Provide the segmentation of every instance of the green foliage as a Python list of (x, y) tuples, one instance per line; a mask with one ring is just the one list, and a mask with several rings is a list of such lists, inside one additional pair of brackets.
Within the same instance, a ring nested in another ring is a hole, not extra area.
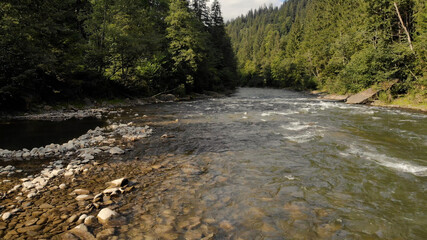
[(216, 0), (210, 12), (206, 0), (194, 0), (191, 5), (187, 0), (162, 0), (140, 1), (116, 0), (54, 0), (50, 1), (7, 0), (0, 2), (0, 91), (0, 108), (14, 102), (22, 102), (24, 106), (35, 101), (54, 101), (71, 98), (97, 96), (107, 97), (111, 93), (143, 95), (152, 95), (159, 92), (185, 87), (185, 91), (221, 90), (235, 87), (236, 71), (235, 59), (229, 39), (226, 34), (219, 4)]
[[(395, 79), (400, 80), (390, 93), (394, 95), (406, 94), (416, 88), (426, 89), (427, 11), (425, 1), (412, 0), (287, 0), (280, 8), (266, 7), (251, 11), (246, 15), (238, 18), (229, 23), (227, 27), (238, 61), (238, 67), (243, 79), (242, 84), (250, 84), (259, 86), (290, 87), (298, 89), (314, 88), (316, 87), (339, 93), (356, 92), (374, 85)], [(396, 2), (403, 21), (408, 30), (414, 46), (414, 51), (410, 50), (408, 38), (396, 12), (394, 2)]]

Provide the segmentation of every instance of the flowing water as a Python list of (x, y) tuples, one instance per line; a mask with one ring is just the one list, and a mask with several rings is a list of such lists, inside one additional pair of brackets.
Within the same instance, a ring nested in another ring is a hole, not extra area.
[[(155, 132), (152, 136), (136, 144), (134, 150), (115, 162), (115, 168), (104, 167), (95, 174), (83, 177), (91, 184), (91, 178), (101, 182), (100, 190), (104, 185), (103, 179), (127, 176), (145, 187), (138, 187), (134, 192), (124, 195), (118, 212), (127, 219), (115, 230), (120, 239), (427, 239), (427, 115), (421, 113), (324, 101), (305, 94), (282, 90), (242, 88), (232, 97), (217, 99), (149, 105), (128, 109), (117, 120), (152, 126)], [(74, 128), (82, 127), (75, 122)]]
[[(168, 162), (180, 163), (178, 167), (163, 176), (163, 182), (157, 190), (164, 193), (140, 204), (143, 200), (137, 197), (131, 201), (133, 207), (130, 225), (120, 231), (122, 237), (131, 239), (170, 238), (197, 239), (203, 237), (212, 237), (216, 239), (427, 239), (427, 115), (420, 113), (323, 101), (304, 94), (282, 90), (260, 89), (240, 89), (234, 96), (228, 98), (145, 106), (134, 110), (147, 115), (145, 122), (154, 125), (155, 135), (136, 150), (136, 155), (151, 158), (169, 153)], [(165, 133), (175, 138), (159, 138)]]

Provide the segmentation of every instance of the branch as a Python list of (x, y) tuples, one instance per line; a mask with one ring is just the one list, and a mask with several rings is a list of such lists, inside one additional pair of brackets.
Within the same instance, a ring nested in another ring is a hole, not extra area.
[(397, 3), (395, 2), (394, 1), (394, 5), (398, 16), (401, 24), (407, 36), (409, 44), (411, 50), (414, 51), (410, 35), (404, 23), (399, 10), (398, 7)]

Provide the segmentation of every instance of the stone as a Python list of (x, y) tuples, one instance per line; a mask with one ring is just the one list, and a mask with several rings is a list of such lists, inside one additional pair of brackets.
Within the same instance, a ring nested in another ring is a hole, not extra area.
[(91, 195), (80, 195), (75, 198), (77, 201), (81, 201), (90, 200), (94, 197)]
[(62, 183), (64, 184), (60, 184), (59, 187), (61, 190), (67, 189), (65, 188), (67, 187), (66, 184)]
[(234, 228), (230, 222), (226, 220), (225, 220), (220, 223), (220, 227), (226, 231), (230, 231), (234, 229)]
[(31, 219), (25, 222), (25, 226), (29, 226), (33, 225), (37, 222), (38, 222), (39, 219), (38, 218), (35, 218)]
[(71, 193), (78, 195), (87, 195), (91, 192), (89, 190), (83, 189), (76, 189)]
[(109, 152), (111, 155), (119, 155), (124, 154), (124, 150), (121, 150), (123, 149), (116, 147), (114, 147), (110, 149)]
[(93, 216), (89, 216), (84, 219), (84, 224), (88, 226), (93, 226), (97, 224), (97, 219)]
[(128, 183), (129, 185), (129, 181), (128, 179), (124, 177), (124, 178), (117, 179), (107, 183), (109, 185), (115, 187), (123, 187), (127, 185)]
[(161, 101), (170, 102), (176, 101), (177, 99), (177, 97), (172, 94), (162, 94), (156, 97), (156, 98)]
[(42, 225), (46, 223), (48, 219), (44, 217), (40, 218), (39, 222), (38, 220), (36, 224), (38, 225)]
[(12, 212), (6, 212), (2, 214), (2, 220), (4, 221), (10, 218), (12, 214), (10, 213)]
[(0, 230), (3, 230), (7, 228), (7, 223), (3, 222), (0, 222)]
[(33, 225), (35, 226), (31, 226), (20, 228), (18, 228), (17, 231), (19, 233), (25, 233), (31, 231), (38, 231), (42, 229), (44, 227), (40, 225)]
[(77, 226), (69, 231), (71, 233), (75, 235), (81, 239), (90, 240), (96, 240), (96, 239), (89, 231), (85, 224), (81, 224)]
[(115, 231), (115, 229), (113, 228), (110, 228), (106, 229), (100, 232), (96, 235), (96, 239), (99, 240), (107, 240), (110, 236), (114, 235)]
[(72, 223), (76, 221), (78, 217), (75, 213), (74, 215), (73, 215), (67, 219), (68, 224), (69, 223)]
[(49, 209), (53, 208), (53, 206), (49, 204), (45, 203), (44, 203), (42, 204), (41, 204), (39, 208), (42, 209)]
[(78, 219), (77, 223), (79, 224), (83, 223), (88, 216), (87, 214), (82, 214)]
[(103, 191), (104, 194), (108, 194), (112, 195), (121, 193), (122, 191), (121, 189), (116, 187), (117, 188), (108, 188)]
[(104, 208), (98, 213), (97, 217), (98, 221), (102, 224), (106, 224), (113, 218), (118, 216), (118, 214), (114, 211), (109, 208)]
[(80, 238), (76, 237), (74, 234), (70, 233), (65, 233), (63, 234), (56, 239), (67, 240), (80, 240)]
[(30, 189), (35, 187), (34, 183), (33, 183), (29, 181), (25, 182), (22, 184), (22, 186), (23, 188)]
[(104, 193), (100, 193), (94, 196), (96, 197), (93, 198), (93, 202), (95, 203), (101, 201), (103, 197)]

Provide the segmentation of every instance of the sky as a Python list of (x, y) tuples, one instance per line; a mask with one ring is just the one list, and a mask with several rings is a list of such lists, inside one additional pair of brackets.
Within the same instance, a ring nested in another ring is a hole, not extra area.
[(265, 4), (268, 6), (269, 4), (273, 4), (274, 6), (278, 6), (284, 1), (282, 0), (219, 0), (220, 4), (221, 4), (222, 14), (223, 16), (225, 21), (230, 20), (239, 16), (242, 14), (246, 14), (250, 9), (256, 9), (261, 6)]

